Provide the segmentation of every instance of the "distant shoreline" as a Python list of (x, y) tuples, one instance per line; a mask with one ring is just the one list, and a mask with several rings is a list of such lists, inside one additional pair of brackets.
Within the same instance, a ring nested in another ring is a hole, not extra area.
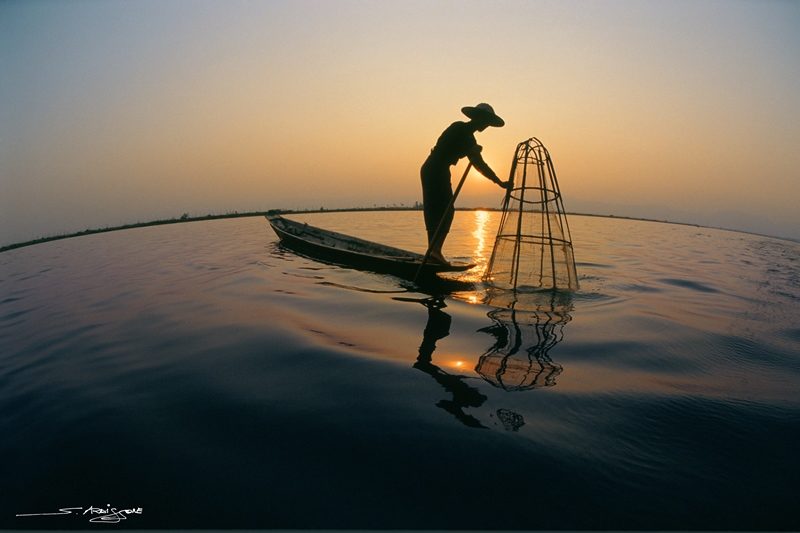
[[(49, 236), (11, 244), (0, 247), (0, 253), (16, 249), (43, 243), (82, 236), (138, 228), (210, 220), (264, 216), (271, 214), (300, 214), (342, 212), (401, 211), (421, 211), (420, 207), (359, 207), (353, 208), (310, 209), (306, 210), (272, 209), (265, 211), (238, 212), (222, 214), (211, 214), (191, 217), (185, 214), (180, 217), (168, 219), (161, 219), (145, 222), (139, 222), (110, 227), (89, 229), (71, 233)], [(714, 226), (706, 226), (698, 224), (665, 220), (616, 215), (610, 214), (606, 215), (590, 213), (568, 212), (569, 215), (653, 222), (714, 229), (788, 241), (794, 243), (800, 243), (800, 240), (787, 237), (783, 237)], [(456, 208), (457, 211), (501, 211), (498, 208), (474, 207)]]

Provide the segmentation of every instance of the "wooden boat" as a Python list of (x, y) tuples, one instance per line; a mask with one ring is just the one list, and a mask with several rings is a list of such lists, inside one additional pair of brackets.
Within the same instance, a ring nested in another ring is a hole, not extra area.
[(266, 215), (267, 220), (280, 239), (281, 243), (291, 249), (313, 258), (357, 269), (390, 274), (407, 279), (416, 279), (418, 271), (420, 278), (425, 277), (429, 278), (441, 272), (452, 272), (465, 271), (475, 266), (474, 264), (452, 263), (448, 265), (430, 262), (423, 263), (423, 255), (327, 230), (284, 218), (279, 215)]

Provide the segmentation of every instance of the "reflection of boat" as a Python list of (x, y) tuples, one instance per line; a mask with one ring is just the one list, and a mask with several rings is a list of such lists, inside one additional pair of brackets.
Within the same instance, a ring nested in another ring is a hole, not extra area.
[(423, 263), (423, 255), (319, 228), (284, 218), (278, 215), (267, 215), (267, 219), (283, 245), (312, 257), (354, 268), (389, 274), (408, 279), (414, 279), (422, 266), (421, 276), (431, 277), (440, 272), (455, 272), (469, 270), (474, 264), (456, 263), (445, 265), (433, 263)]
[(563, 327), (571, 318), (568, 312), (570, 307), (563, 302), (556, 302), (550, 298), (545, 298), (546, 302), (542, 302), (535, 310), (519, 311), (513, 308), (495, 309), (487, 314), (495, 323), (480, 330), (495, 336), (496, 342), (479, 360), (475, 370), (488, 382), (509, 391), (554, 386), (563, 368), (552, 360), (548, 352), (563, 339)]

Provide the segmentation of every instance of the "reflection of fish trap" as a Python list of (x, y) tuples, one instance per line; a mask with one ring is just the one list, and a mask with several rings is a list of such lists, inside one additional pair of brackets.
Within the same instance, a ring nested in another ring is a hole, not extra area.
[(571, 237), (553, 163), (547, 150), (538, 139), (532, 138), (520, 143), (517, 147), (510, 175), (513, 186), (508, 192), (504, 201), (501, 221), (485, 276), (485, 281), (498, 288), (515, 290), (538, 289), (559, 289), (574, 290), (578, 288), (578, 283)]
[(479, 331), (488, 333), (495, 337), (496, 342), (486, 353), (481, 356), (475, 370), (488, 382), (509, 391), (526, 390), (556, 385), (556, 379), (564, 369), (552, 360), (548, 352), (563, 339), (563, 327), (570, 319), (570, 315), (562, 308), (541, 309), (534, 311), (518, 312), (512, 309), (495, 309), (487, 315), (496, 323)]

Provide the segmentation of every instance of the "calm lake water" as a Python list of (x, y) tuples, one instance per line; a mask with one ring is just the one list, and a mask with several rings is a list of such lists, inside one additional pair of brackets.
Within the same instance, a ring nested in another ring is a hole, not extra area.
[[(423, 289), (396, 278), (319, 263), (282, 249), (264, 218), (231, 219), (136, 229), (51, 242), (0, 254), (0, 477), (0, 528), (89, 528), (105, 509), (134, 510), (113, 527), (158, 528), (699, 529), (800, 529), (800, 458), (800, 244), (721, 230), (638, 221), (572, 216), (570, 220), (581, 287), (574, 295), (537, 296), (515, 311), (487, 305), (483, 288)], [(297, 214), (291, 218), (424, 253), (421, 212)], [(477, 281), (490, 253), (499, 218), (497, 213), (458, 212), (445, 254), (479, 263), (460, 281)], [(15, 516), (59, 512), (54, 516)]]

